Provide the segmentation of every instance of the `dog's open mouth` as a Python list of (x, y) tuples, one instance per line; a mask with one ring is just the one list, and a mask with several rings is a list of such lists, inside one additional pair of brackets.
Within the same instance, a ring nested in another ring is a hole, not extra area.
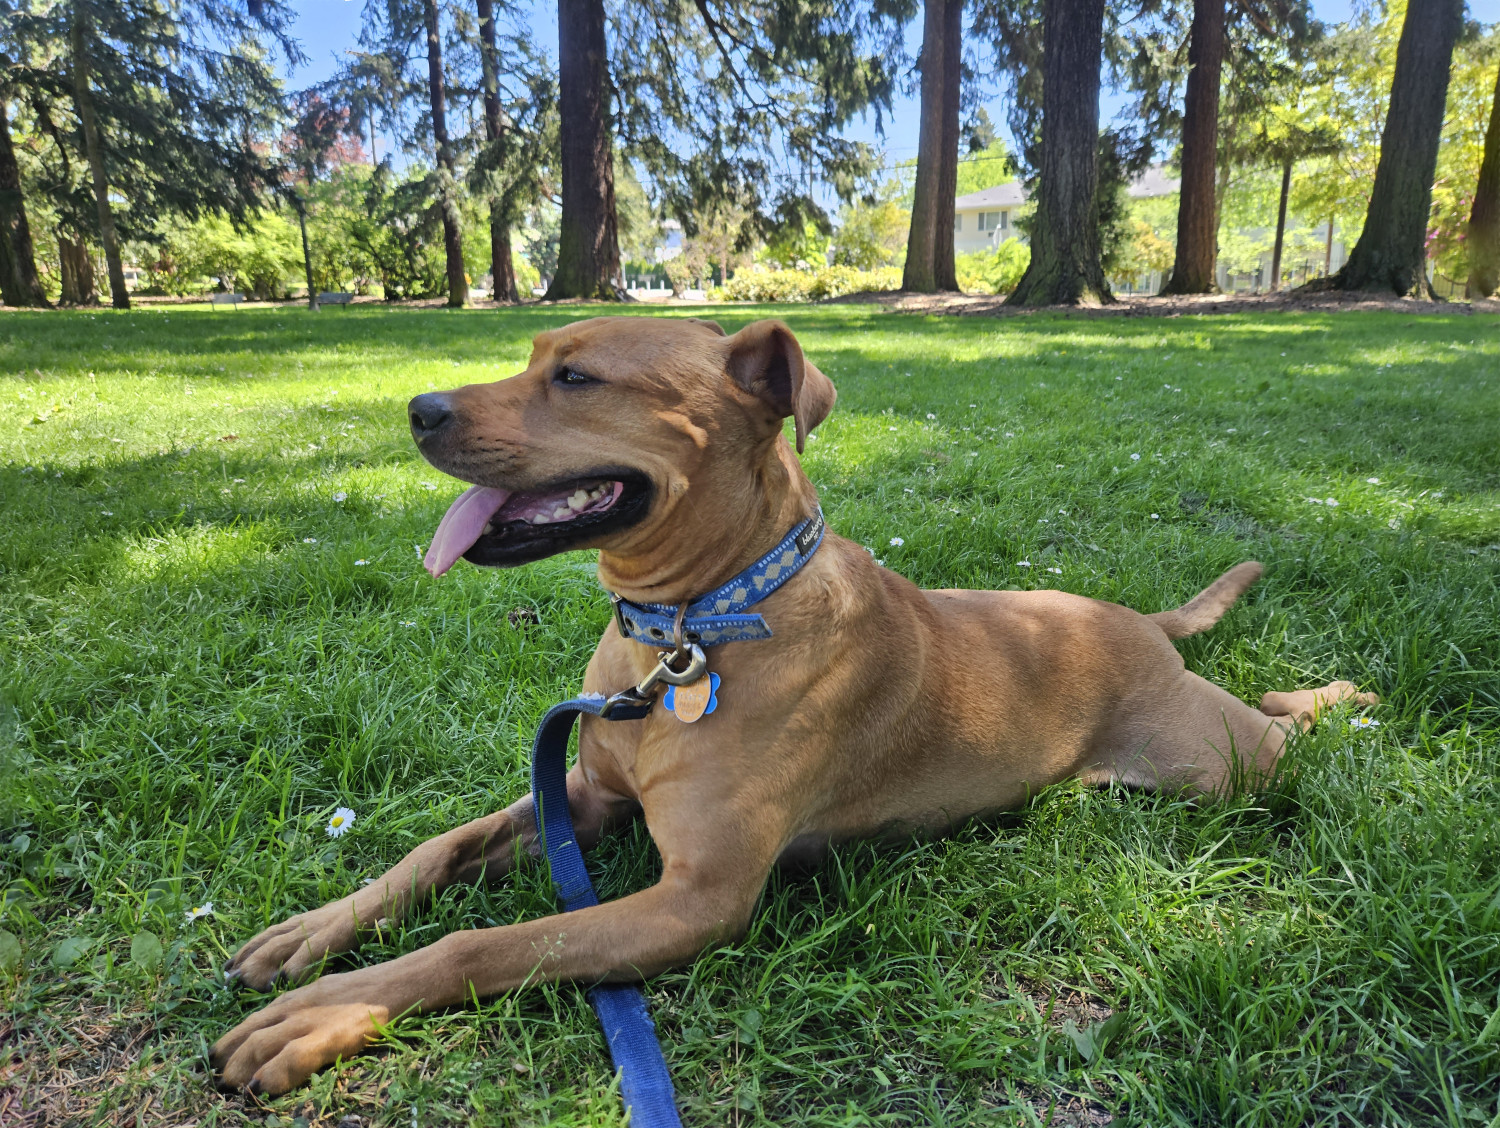
[(516, 565), (556, 554), (585, 540), (632, 523), (642, 512), (650, 491), (646, 480), (634, 473), (602, 471), (598, 474), (525, 491), (511, 491), (497, 487), (473, 486), (458, 497), (440, 522), (423, 563), (434, 577), (444, 573), (461, 557), (477, 565), (503, 566)]

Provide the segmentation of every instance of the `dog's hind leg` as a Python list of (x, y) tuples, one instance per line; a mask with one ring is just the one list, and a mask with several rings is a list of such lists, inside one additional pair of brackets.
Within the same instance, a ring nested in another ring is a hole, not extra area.
[[(278, 980), (296, 982), (318, 971), (327, 956), (358, 948), (362, 933), (399, 922), (413, 906), (452, 884), (496, 880), (511, 871), (518, 856), (535, 856), (538, 851), (532, 799), (530, 793), (506, 809), (472, 821), (421, 844), (377, 880), (343, 898), (291, 918), (258, 934), (240, 949), (226, 967), (226, 975), (262, 991)], [(577, 838), (582, 849), (590, 849), (613, 824), (633, 814), (634, 803), (598, 793), (575, 766), (566, 779)]]
[(1268, 716), (1295, 724), (1305, 731), (1314, 727), (1320, 714), (1339, 703), (1349, 701), (1361, 706), (1379, 704), (1379, 695), (1372, 693), (1360, 693), (1351, 682), (1337, 681), (1317, 689), (1266, 693), (1259, 704), (1259, 711)]

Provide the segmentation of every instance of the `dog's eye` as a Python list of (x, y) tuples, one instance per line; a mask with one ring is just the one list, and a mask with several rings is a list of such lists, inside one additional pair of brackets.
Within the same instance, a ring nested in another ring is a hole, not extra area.
[(561, 385), (570, 386), (581, 386), (600, 382), (594, 378), (583, 373), (570, 369), (563, 369), (554, 376), (554, 382)]

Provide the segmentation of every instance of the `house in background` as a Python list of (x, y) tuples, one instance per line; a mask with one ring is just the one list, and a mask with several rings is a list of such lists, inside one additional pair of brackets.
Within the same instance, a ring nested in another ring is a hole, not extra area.
[[(991, 249), (1009, 238), (1026, 238), (1015, 227), (1015, 221), (1029, 197), (1024, 187), (1018, 181), (958, 197), (955, 201), (954, 245), (956, 255)], [(1127, 195), (1136, 199), (1153, 198), (1178, 192), (1181, 180), (1168, 176), (1164, 164), (1150, 166), (1127, 187)]]
[(955, 201), (954, 250), (959, 255), (992, 249), (1009, 238), (1023, 237), (1015, 230), (1014, 221), (1029, 196), (1017, 181), (958, 197)]

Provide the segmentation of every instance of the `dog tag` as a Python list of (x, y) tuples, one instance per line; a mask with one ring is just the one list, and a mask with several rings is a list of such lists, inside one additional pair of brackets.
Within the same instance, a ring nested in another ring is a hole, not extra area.
[(714, 711), (717, 706), (717, 691), (721, 680), (717, 673), (710, 673), (690, 685), (669, 687), (664, 699), (664, 705), (683, 722), (691, 723)]

